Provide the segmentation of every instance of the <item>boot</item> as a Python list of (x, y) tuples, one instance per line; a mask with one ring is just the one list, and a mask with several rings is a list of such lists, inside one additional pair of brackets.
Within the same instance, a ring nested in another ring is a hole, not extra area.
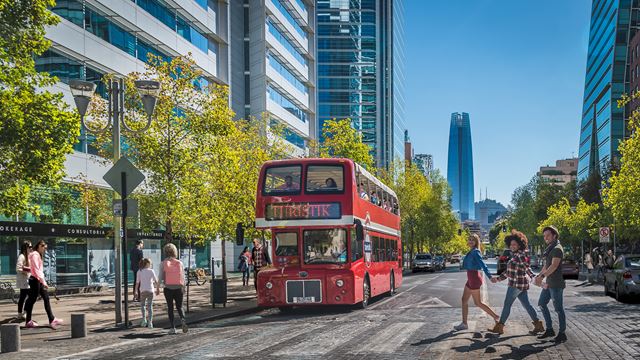
[(537, 321), (533, 321), (532, 324), (534, 325), (534, 329), (530, 332), (532, 335), (536, 335), (545, 331), (544, 326), (542, 321), (538, 320)]
[(492, 333), (503, 334), (504, 332), (504, 324), (497, 322), (493, 328), (489, 329), (487, 330)]

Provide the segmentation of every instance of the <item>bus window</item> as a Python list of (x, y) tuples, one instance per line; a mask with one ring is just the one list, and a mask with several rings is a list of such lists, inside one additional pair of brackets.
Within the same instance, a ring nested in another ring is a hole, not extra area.
[(264, 194), (288, 194), (299, 193), (301, 180), (301, 166), (297, 165), (295, 166), (285, 166), (271, 167), (266, 170), (265, 182), (263, 188)]
[(305, 264), (322, 264), (343, 263), (347, 262), (347, 238), (345, 229), (319, 229), (315, 230), (305, 230), (303, 236), (304, 258)]
[(276, 235), (276, 248), (275, 252), (276, 256), (298, 256), (298, 234), (295, 232), (277, 232)]
[(340, 193), (344, 191), (344, 173), (343, 166), (339, 165), (311, 165), (307, 167), (306, 186), (306, 192), (311, 193)]
[(358, 260), (362, 257), (363, 253), (363, 243), (362, 241), (358, 241), (357, 238), (355, 229), (351, 229), (351, 247), (352, 261), (354, 261)]

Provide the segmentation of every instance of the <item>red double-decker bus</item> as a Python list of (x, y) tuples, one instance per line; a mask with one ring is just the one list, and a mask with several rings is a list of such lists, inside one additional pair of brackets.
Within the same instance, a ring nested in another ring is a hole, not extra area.
[(400, 235), (400, 219), (396, 194), (362, 167), (348, 159), (292, 159), (268, 162), (263, 165), (259, 180), (256, 210), (256, 227), (260, 229), (270, 229), (272, 234), (271, 255), (274, 266), (259, 272), (257, 284), (258, 288), (258, 305), (264, 307), (279, 307), (282, 311), (294, 306), (360, 304), (363, 308), (367, 306), (371, 297), (386, 293), (392, 295), (402, 282), (402, 247)]

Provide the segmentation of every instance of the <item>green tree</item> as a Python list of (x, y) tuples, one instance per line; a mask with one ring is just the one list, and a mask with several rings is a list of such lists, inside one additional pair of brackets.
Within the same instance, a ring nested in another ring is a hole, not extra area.
[(54, 84), (57, 80), (44, 73), (38, 73), (35, 69), (34, 55), (41, 55), (51, 44), (44, 36), (47, 27), (54, 25), (60, 20), (47, 9), (56, 3), (52, 0), (0, 0), (0, 212), (7, 216), (28, 212), (38, 214), (39, 208), (29, 202), (30, 192), (35, 187), (54, 187), (58, 185), (63, 175), (65, 155), (71, 152), (79, 134), (79, 122), (62, 99), (62, 94), (54, 94), (43, 89)]
[(375, 161), (371, 155), (369, 146), (362, 142), (362, 134), (353, 128), (351, 119), (335, 120), (327, 120), (323, 123), (322, 134), (323, 140), (319, 145), (319, 155), (324, 158), (333, 157), (349, 158), (371, 171), (374, 167)]

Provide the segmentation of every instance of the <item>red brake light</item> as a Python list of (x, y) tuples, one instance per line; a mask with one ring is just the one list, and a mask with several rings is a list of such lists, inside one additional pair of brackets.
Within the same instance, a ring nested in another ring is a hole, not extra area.
[(628, 280), (632, 279), (632, 274), (629, 272), (625, 272), (623, 275), (623, 279)]
[(500, 256), (500, 261), (506, 261), (507, 260), (507, 256)]

